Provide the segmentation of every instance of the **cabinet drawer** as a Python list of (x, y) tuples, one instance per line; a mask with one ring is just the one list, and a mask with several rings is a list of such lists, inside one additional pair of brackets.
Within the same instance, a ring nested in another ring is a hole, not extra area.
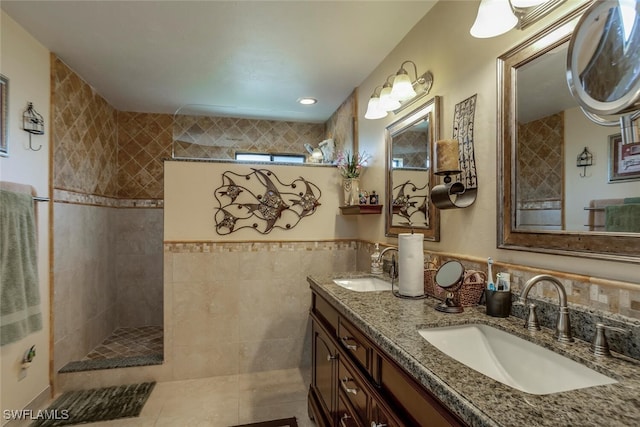
[(338, 427), (358, 427), (365, 426), (358, 419), (354, 414), (349, 405), (345, 403), (345, 398), (339, 392), (338, 407)]
[(433, 427), (463, 427), (463, 423), (434, 397), (411, 379), (408, 374), (394, 364), (381, 357), (381, 384), (380, 391), (389, 405), (399, 414), (404, 412), (403, 418), (410, 418), (408, 424)]
[(338, 340), (342, 348), (346, 350), (352, 357), (352, 359), (366, 371), (371, 375), (371, 369), (372, 349), (365, 337), (350, 323), (340, 316), (338, 328)]
[(314, 293), (312, 295), (312, 311), (316, 316), (320, 320), (324, 323), (325, 326), (332, 335), (336, 333), (338, 326), (338, 313), (325, 299)]
[(338, 370), (339, 374), (338, 378), (339, 390), (339, 394), (344, 397), (344, 399), (348, 401), (360, 423), (365, 423), (367, 419), (367, 412), (368, 396), (363, 386), (361, 378), (353, 373), (346, 367), (344, 363), (340, 362)]

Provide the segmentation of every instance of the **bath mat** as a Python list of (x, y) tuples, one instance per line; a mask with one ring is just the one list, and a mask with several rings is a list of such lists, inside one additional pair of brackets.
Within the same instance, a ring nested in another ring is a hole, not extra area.
[(231, 426), (234, 427), (297, 427), (296, 417), (281, 419), (261, 422)]
[(47, 427), (64, 426), (111, 420), (130, 417), (138, 417), (141, 411), (155, 385), (155, 381), (146, 383), (135, 384), (88, 390), (67, 392), (58, 397), (46, 410), (42, 411), (42, 417), (33, 422), (29, 427)]

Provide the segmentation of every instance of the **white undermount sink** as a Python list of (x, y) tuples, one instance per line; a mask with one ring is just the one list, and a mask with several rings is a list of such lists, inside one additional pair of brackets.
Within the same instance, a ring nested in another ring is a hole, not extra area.
[(419, 330), (421, 336), (445, 354), (479, 372), (515, 389), (531, 394), (542, 395), (613, 383), (617, 381), (572, 360), (545, 348), (501, 330), (482, 324), (463, 325), (423, 329)]
[(333, 282), (342, 287), (350, 290), (358, 292), (381, 291), (391, 290), (391, 283), (376, 277), (362, 277), (360, 278), (338, 279), (334, 279)]

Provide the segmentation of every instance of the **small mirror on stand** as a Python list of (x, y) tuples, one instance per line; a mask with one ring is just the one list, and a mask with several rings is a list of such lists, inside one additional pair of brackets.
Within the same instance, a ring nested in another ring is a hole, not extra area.
[(437, 311), (448, 313), (460, 313), (464, 311), (461, 305), (455, 301), (455, 293), (458, 292), (463, 282), (465, 268), (459, 261), (452, 261), (445, 262), (436, 272), (435, 279), (436, 284), (446, 291), (446, 297), (444, 301), (435, 307)]

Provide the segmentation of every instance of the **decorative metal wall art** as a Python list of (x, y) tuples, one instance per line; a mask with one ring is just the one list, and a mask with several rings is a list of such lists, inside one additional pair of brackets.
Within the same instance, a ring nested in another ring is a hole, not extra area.
[(467, 191), (471, 189), (477, 189), (478, 185), (474, 149), (473, 131), (474, 127), (474, 118), (477, 94), (474, 95), (455, 106), (454, 120), (453, 139), (458, 139), (460, 146), (460, 165), (462, 170), (459, 181), (463, 183)]
[(294, 228), (304, 217), (312, 215), (320, 204), (321, 191), (318, 186), (301, 177), (288, 184), (284, 183), (272, 172), (266, 169), (257, 169), (251, 168), (252, 172), (248, 174), (240, 174), (229, 171), (222, 173), (222, 186), (216, 189), (214, 195), (219, 205), (215, 212), (216, 232), (221, 235), (226, 235), (244, 228), (251, 228), (262, 234), (267, 234), (276, 228), (287, 230)]
[(453, 135), (452, 139), (458, 141), (458, 145), (460, 174), (455, 183), (445, 181), (444, 185), (435, 186), (432, 190), (431, 196), (434, 203), (439, 209), (462, 208), (468, 207), (476, 201), (478, 183), (474, 151), (473, 131), (474, 125), (474, 118), (477, 94), (474, 95), (459, 103), (455, 107), (453, 129)]

